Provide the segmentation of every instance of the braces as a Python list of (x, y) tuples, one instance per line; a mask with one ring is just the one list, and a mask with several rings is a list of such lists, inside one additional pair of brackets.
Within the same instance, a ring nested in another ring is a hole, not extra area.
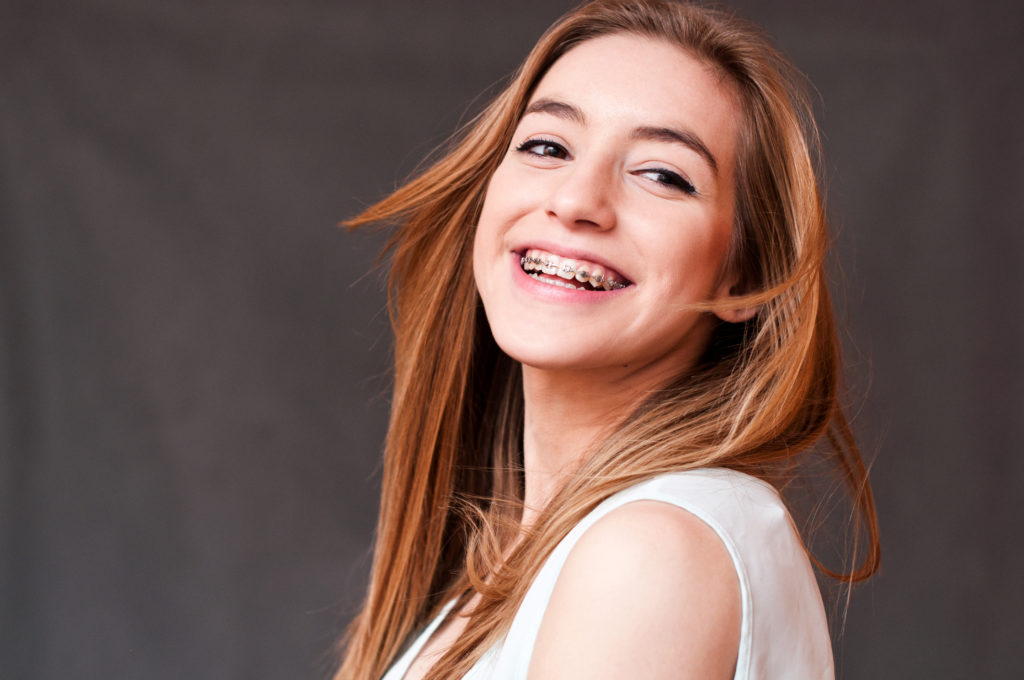
[[(586, 270), (580, 271), (568, 264), (565, 264), (560, 267), (561, 271), (570, 274), (583, 282), (589, 282), (596, 286), (602, 286), (606, 284), (612, 289), (621, 289), (627, 286), (613, 279), (605, 277), (599, 274), (592, 277)], [(523, 256), (521, 259), (521, 265), (531, 264), (540, 265), (544, 268), (544, 273), (553, 274), (560, 269), (554, 262), (543, 260), (539, 258)]]

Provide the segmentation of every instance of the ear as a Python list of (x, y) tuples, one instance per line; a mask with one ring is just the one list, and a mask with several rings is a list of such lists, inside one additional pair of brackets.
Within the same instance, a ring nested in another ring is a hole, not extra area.
[[(729, 323), (741, 323), (749, 320), (758, 312), (757, 307), (738, 307), (734, 308), (728, 308), (714, 312), (715, 315), (722, 320)], [(737, 290), (738, 287), (730, 276), (729, 280), (722, 282), (713, 300), (717, 303), (724, 303), (728, 304), (729, 298), (734, 298), (744, 293)]]

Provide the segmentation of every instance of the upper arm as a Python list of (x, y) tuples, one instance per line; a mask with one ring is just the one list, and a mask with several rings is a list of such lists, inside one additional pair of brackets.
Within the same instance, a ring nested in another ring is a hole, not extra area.
[(696, 516), (676, 506), (654, 501), (635, 501), (613, 511), (594, 524), (577, 542), (563, 567), (543, 617), (530, 664), (529, 680), (552, 680), (578, 676), (591, 679), (732, 678), (736, 662), (741, 624), (741, 599), (739, 581), (730, 554), (714, 530)]

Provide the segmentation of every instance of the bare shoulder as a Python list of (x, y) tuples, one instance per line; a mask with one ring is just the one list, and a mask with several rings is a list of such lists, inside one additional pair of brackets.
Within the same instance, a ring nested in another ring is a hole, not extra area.
[(616, 509), (595, 523), (576, 543), (560, 574), (541, 624), (530, 666), (530, 680), (546, 680), (569, 677), (606, 678), (731, 678), (735, 668), (741, 621), (741, 599), (738, 577), (727, 549), (713, 529), (691, 513), (670, 504), (647, 500), (633, 502)]

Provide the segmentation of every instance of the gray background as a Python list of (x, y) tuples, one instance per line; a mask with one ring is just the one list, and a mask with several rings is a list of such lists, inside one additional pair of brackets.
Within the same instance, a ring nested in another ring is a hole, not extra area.
[[(333, 225), (394, 187), (475, 105), (474, 98), (510, 71), (567, 3), (217, 0), (201, 4), (98, 0), (62, 4), (9, 0), (0, 7), (0, 673), (5, 678), (317, 678), (330, 670), (332, 642), (362, 596), (375, 514), (379, 449), (388, 407), (388, 339), (380, 272), (371, 270), (383, 233), (345, 234)], [(1001, 678), (1014, 676), (1022, 638), (1024, 380), (1024, 261), (1021, 9), (1013, 2), (744, 2), (740, 13), (763, 23), (820, 90), (831, 212), (835, 220), (856, 427), (871, 455), (883, 534), (884, 568), (871, 584), (856, 589), (837, 656), (842, 678)]]

